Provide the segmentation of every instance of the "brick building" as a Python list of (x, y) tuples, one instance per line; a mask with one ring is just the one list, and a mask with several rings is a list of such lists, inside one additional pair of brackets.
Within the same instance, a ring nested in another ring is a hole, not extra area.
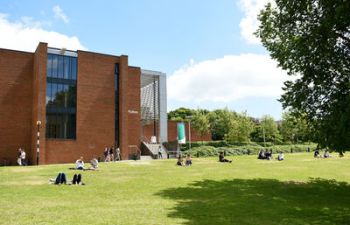
[[(122, 159), (128, 159), (141, 154), (140, 148), (142, 126), (156, 121), (159, 126), (154, 134), (158, 142), (167, 141), (166, 105), (166, 75), (159, 72), (150, 71), (128, 65), (128, 55), (116, 56), (83, 51), (72, 51), (61, 49), (49, 48), (46, 43), (40, 43), (34, 53), (0, 49), (0, 164), (15, 164), (19, 146), (25, 149), (30, 164), (35, 164), (39, 155), (39, 164), (72, 162), (82, 155), (87, 160), (93, 157), (101, 157), (105, 146), (119, 146)], [(39, 120), (42, 125), (37, 125)], [(38, 130), (40, 135), (37, 139)]]

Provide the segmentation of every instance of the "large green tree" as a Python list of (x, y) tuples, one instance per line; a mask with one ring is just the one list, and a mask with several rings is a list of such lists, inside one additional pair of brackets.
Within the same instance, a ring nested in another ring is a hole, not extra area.
[(203, 137), (207, 134), (209, 133), (209, 129), (210, 125), (209, 126), (209, 121), (205, 113), (202, 112), (204, 111), (198, 110), (193, 114), (193, 115), (191, 119), (191, 126), (200, 134), (202, 142), (203, 144)]
[(276, 121), (275, 122), (274, 118), (269, 115), (264, 115), (266, 116), (263, 116), (259, 123), (260, 124), (256, 127), (257, 129), (258, 136), (260, 141), (263, 141), (265, 138), (265, 141), (270, 142), (277, 143), (275, 142), (280, 142), (281, 138)]
[(307, 123), (304, 116), (300, 115), (296, 116), (291, 112), (289, 111), (285, 111), (282, 116), (282, 120), (279, 129), (280, 127), (280, 133), (282, 137), (284, 142), (293, 142), (306, 141), (310, 140), (310, 136), (311, 128)]
[(195, 110), (182, 107), (179, 108), (174, 110), (173, 110), (168, 113), (168, 120), (182, 121), (187, 120), (192, 117), (192, 115), (197, 111)]
[(319, 144), (341, 151), (350, 149), (350, 0), (275, 0), (275, 4), (267, 4), (258, 17), (261, 23), (256, 33), (261, 39), (262, 43), (270, 53), (272, 58), (277, 60), (281, 68), (287, 71), (289, 75), (295, 77), (289, 81), (285, 82), (284, 93), (280, 99), (284, 107), (290, 107), (303, 114), (307, 115), (308, 122), (312, 124), (317, 133), (316, 137)]
[(232, 111), (228, 110), (228, 108), (223, 108), (225, 109), (217, 109), (213, 111), (211, 111), (208, 115), (208, 119), (209, 119), (212, 136), (213, 140), (223, 140), (225, 136), (226, 135), (227, 135), (230, 129), (231, 124), (232, 124), (236, 116), (236, 113)]
[(225, 140), (229, 142), (247, 143), (250, 142), (250, 136), (253, 131), (254, 131), (255, 125), (251, 118), (245, 113), (239, 113), (241, 114), (237, 114), (235, 118), (229, 123), (230, 127), (228, 132), (225, 136)]

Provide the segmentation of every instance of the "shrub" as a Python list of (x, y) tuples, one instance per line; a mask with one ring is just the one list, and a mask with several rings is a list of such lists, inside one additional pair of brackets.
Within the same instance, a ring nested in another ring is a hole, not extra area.
[[(195, 157), (201, 157), (218, 156), (219, 152), (224, 152), (226, 156), (234, 155), (232, 156), (239, 155), (257, 155), (263, 146), (254, 143), (247, 145), (235, 145), (237, 146), (229, 145), (220, 147), (216, 147), (205, 145), (200, 146), (191, 148), (191, 150), (182, 150), (182, 154), (190, 154)], [(310, 144), (287, 145), (275, 145), (267, 148), (267, 150), (272, 149), (274, 153), (281, 152), (286, 153), (307, 152), (308, 146), (312, 152), (316, 148), (316, 144)]]

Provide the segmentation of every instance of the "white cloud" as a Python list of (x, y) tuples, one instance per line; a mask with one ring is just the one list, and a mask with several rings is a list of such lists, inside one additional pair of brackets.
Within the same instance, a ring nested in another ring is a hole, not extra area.
[(72, 50), (86, 50), (77, 37), (73, 36), (68, 36), (54, 31), (50, 31), (43, 28), (43, 25), (51, 23), (45, 22), (35, 21), (29, 17), (22, 17), (20, 21), (14, 22), (9, 21), (6, 15), (0, 13), (0, 48), (11, 49), (34, 52), (39, 42), (46, 42), (50, 47), (65, 48)]
[(55, 5), (57, 6), (54, 6), (52, 10), (53, 10), (54, 14), (56, 19), (60, 19), (61, 20), (65, 23), (68, 23), (69, 22), (69, 18), (65, 14), (59, 5)]
[(240, 55), (229, 55), (222, 58), (195, 63), (186, 66), (176, 71), (167, 79), (168, 95), (169, 99), (178, 101), (187, 102), (200, 103), (205, 101), (210, 102), (221, 102), (225, 103), (249, 97), (278, 97), (281, 95), (283, 82), (287, 79), (287, 73), (276, 67), (277, 63), (272, 60), (268, 55), (248, 54)]
[(241, 20), (239, 25), (240, 27), (241, 32), (241, 36), (250, 44), (259, 44), (260, 42), (259, 38), (258, 38), (253, 34), (257, 29), (259, 25), (259, 21), (258, 21), (257, 17), (259, 13), (264, 7), (268, 2), (271, 2), (271, 0), (239, 0), (239, 3), (238, 3), (244, 14), (244, 16)]

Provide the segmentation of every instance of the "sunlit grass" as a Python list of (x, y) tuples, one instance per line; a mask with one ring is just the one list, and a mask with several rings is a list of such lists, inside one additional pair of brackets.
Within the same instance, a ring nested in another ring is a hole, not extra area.
[(224, 164), (217, 162), (217, 158), (193, 158), (193, 167), (177, 167), (174, 160), (146, 161), (127, 161), (115, 163), (100, 163), (100, 171), (82, 171), (85, 186), (62, 185), (62, 186), (50, 185), (48, 181), (56, 176), (58, 172), (65, 172), (70, 180), (77, 171), (68, 170), (71, 164), (24, 167), (0, 167), (0, 224), (149, 224), (294, 224), (350, 224), (350, 157), (339, 158), (335, 155), (329, 159), (314, 159), (312, 153), (304, 154), (287, 154), (285, 162), (256, 160), (256, 156), (245, 156), (233, 157), (233, 164)]

